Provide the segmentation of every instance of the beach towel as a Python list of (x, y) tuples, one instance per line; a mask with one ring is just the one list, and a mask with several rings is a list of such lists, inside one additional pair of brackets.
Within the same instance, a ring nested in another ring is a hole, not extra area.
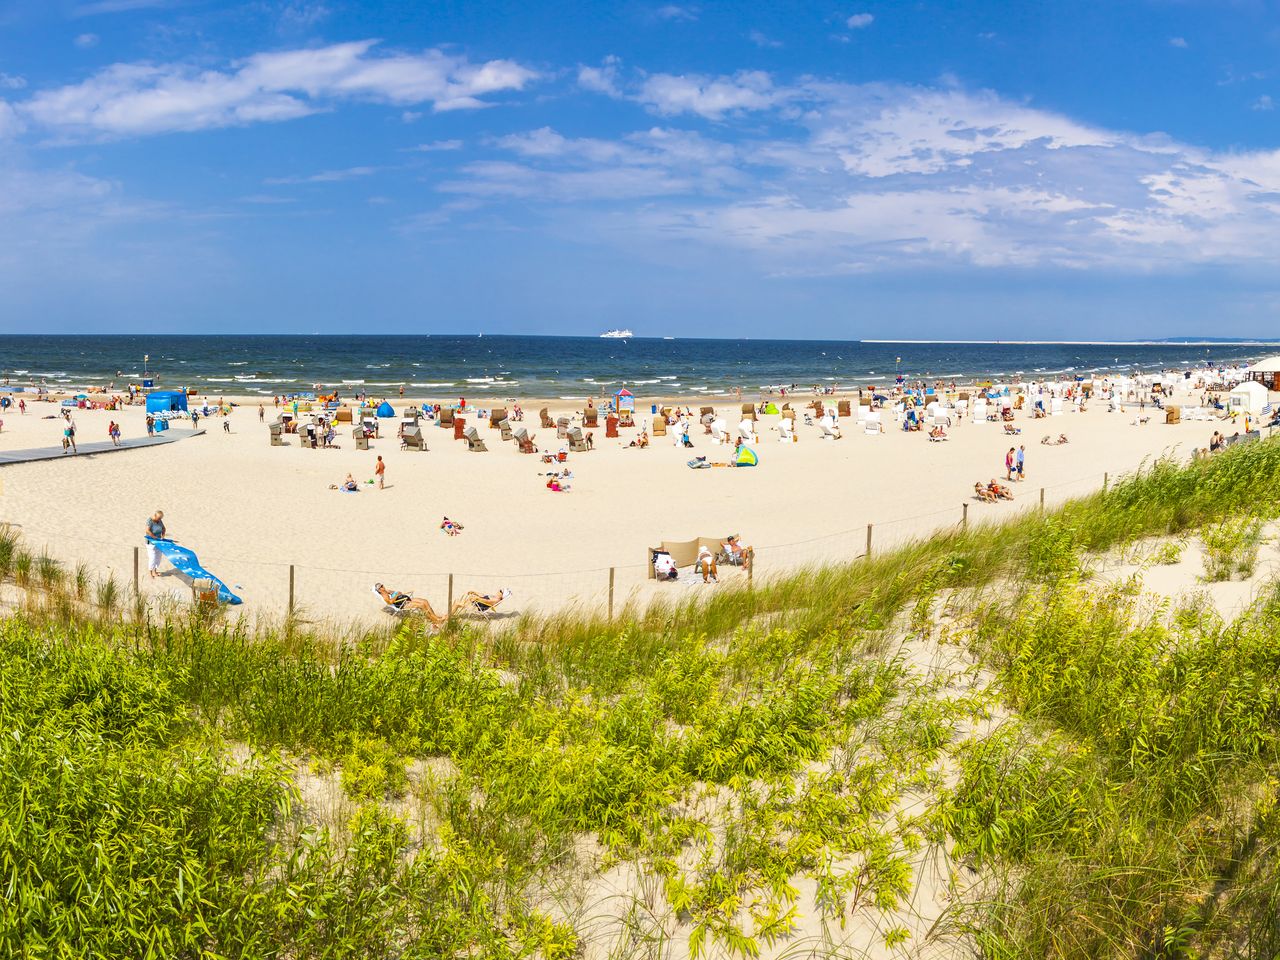
[(147, 542), (152, 545), (179, 571), (191, 579), (207, 579), (214, 582), (218, 590), (218, 598), (222, 602), (234, 605), (242, 604), (242, 600), (231, 592), (225, 583), (202, 567), (196, 554), (189, 549), (167, 539), (158, 539), (147, 537)]
[(704, 457), (701, 457), (688, 461), (687, 464), (691, 469), (700, 469), (709, 468), (713, 465)]

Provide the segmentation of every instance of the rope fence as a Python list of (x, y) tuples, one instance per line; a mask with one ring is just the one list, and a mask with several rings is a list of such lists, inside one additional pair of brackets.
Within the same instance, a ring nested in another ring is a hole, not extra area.
[[(347, 619), (373, 616), (383, 604), (370, 596), (372, 584), (379, 581), (427, 599), (439, 613), (446, 615), (469, 590), (488, 595), (503, 587), (513, 589), (514, 601), (504, 613), (576, 609), (613, 618), (623, 607), (703, 585), (700, 573), (682, 571), (678, 581), (652, 581), (649, 561), (622, 563), (568, 571), (414, 570), (313, 564), (200, 552), (201, 563), (218, 574), (256, 612)], [(974, 499), (907, 516), (878, 520), (822, 535), (785, 542), (751, 543), (755, 555), (749, 568), (719, 566), (720, 581), (752, 586), (763, 578), (783, 577), (809, 566), (847, 562), (973, 523), (1002, 519), (1028, 511), (1057, 507), (1072, 497), (1107, 488), (1111, 477), (1105, 471), (1042, 485), (1010, 483), (1016, 499), (991, 505)], [(146, 572), (143, 545), (78, 535), (69, 536), (35, 526), (12, 524), (32, 546), (43, 540), (43, 553), (56, 546), (63, 566), (84, 564), (98, 578), (114, 577), (138, 594), (189, 600), (190, 584), (167, 571), (155, 588)]]

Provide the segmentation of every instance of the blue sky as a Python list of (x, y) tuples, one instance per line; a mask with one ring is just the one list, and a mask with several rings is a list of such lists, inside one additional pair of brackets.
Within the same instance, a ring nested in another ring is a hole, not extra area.
[(1280, 291), (1280, 1), (1117, 0), (1091, 3), (897, 2), (804, 3), (362, 2), (355, 0), (0, 0), (0, 331), (593, 333), (623, 324), (643, 335), (1016, 338), (1277, 335)]

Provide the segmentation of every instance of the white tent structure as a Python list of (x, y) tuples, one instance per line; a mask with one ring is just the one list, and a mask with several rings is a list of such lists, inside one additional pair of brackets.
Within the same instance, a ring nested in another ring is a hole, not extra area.
[(1268, 403), (1268, 391), (1263, 384), (1253, 381), (1247, 381), (1240, 384), (1231, 390), (1229, 396), (1229, 409), (1234, 413), (1247, 413), (1259, 417)]
[(1250, 379), (1259, 381), (1273, 389), (1280, 389), (1280, 355), (1264, 358), (1249, 366), (1247, 375)]

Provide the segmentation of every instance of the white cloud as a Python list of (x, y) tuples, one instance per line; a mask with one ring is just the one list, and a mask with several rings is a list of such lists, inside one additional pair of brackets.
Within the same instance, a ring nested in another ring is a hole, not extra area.
[[(1102, 268), (1142, 272), (1199, 264), (1280, 263), (1280, 151), (1217, 153), (1156, 136), (1103, 129), (988, 92), (869, 84), (732, 82), (758, 99), (704, 99), (714, 79), (680, 77), (681, 93), (660, 99), (642, 82), (651, 110), (700, 115), (736, 131), (719, 137), (661, 126), (616, 138), (569, 137), (547, 126), (491, 142), (510, 156), (464, 165), (440, 190), (482, 204), (519, 203), (568, 220), (564, 229), (603, 241), (710, 245), (758, 260), (758, 269), (781, 276), (835, 274), (957, 263), (982, 268)], [(773, 135), (751, 109), (768, 111), (768, 120), (786, 119)]]
[(0, 72), (0, 89), (13, 90), (23, 89), (27, 86), (27, 82), (24, 77)]
[(409, 149), (413, 152), (430, 152), (453, 151), (461, 149), (464, 144), (462, 140), (456, 139), (451, 139), (447, 140), (439, 140), (428, 143), (421, 144)]
[(270, 185), (284, 185), (340, 182), (369, 176), (376, 172), (377, 168), (370, 166), (356, 166), (348, 168), (329, 170), (309, 175), (299, 175), (267, 179), (263, 182)]
[(1255, 111), (1274, 111), (1275, 105), (1273, 98), (1269, 95), (1264, 94), (1258, 97), (1251, 105), (1251, 109)]
[(98, 35), (93, 33), (83, 33), (76, 36), (73, 41), (74, 45), (81, 49), (88, 49), (94, 47), (99, 43), (100, 39)]
[(0, 99), (0, 142), (22, 132), (24, 125), (11, 105)]
[(695, 75), (676, 75), (660, 73), (645, 78), (634, 98), (654, 112), (664, 115), (691, 113), (710, 119), (719, 119), (728, 113), (751, 110), (761, 110), (779, 103), (782, 95), (773, 86), (770, 76), (762, 71), (742, 71), (732, 76), (710, 77)]
[(620, 98), (622, 94), (618, 84), (618, 77), (621, 60), (613, 55), (605, 58), (600, 67), (580, 66), (578, 74), (578, 85), (583, 89), (615, 98)]
[(846, 26), (851, 29), (862, 29), (871, 25), (875, 19), (873, 15), (865, 12), (861, 12), (849, 16), (846, 21)]
[(332, 100), (353, 99), (400, 105), (430, 103), (435, 111), (479, 108), (490, 104), (481, 97), (498, 92), (523, 89), (537, 74), (507, 59), (474, 64), (462, 56), (431, 49), (421, 54), (375, 53), (375, 41), (361, 41), (314, 48), (254, 55), (223, 70), (200, 70), (186, 64), (115, 64), (78, 84), (37, 92), (19, 108), (36, 123), (69, 136), (93, 137), (132, 136), (288, 120), (326, 109)]
[(658, 8), (655, 12), (655, 16), (662, 20), (688, 22), (692, 22), (698, 20), (698, 9), (695, 7), (683, 6), (675, 4), (668, 4)]
[(1190, 46), (1185, 38), (1179, 36), (1177, 37), (1171, 37), (1168, 42), (1172, 46), (1179, 49), (1186, 49)]
[(763, 49), (776, 49), (781, 48), (785, 45), (780, 41), (771, 38), (759, 30), (752, 29), (748, 34), (748, 39), (755, 45)]
[(79, 17), (128, 12), (147, 9), (165, 8), (173, 5), (173, 0), (94, 0), (94, 2), (80, 4), (71, 11), (72, 17)]

